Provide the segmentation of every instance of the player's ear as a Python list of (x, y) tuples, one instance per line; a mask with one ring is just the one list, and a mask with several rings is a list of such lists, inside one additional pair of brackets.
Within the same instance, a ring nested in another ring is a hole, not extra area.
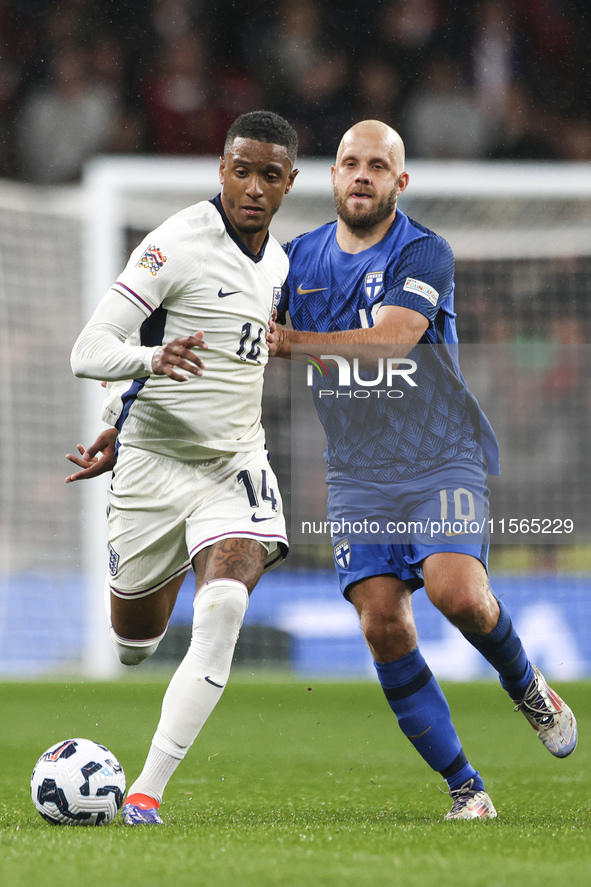
[(219, 174), (219, 179), (221, 184), (223, 184), (224, 179), (225, 167), (225, 157), (221, 155), (220, 159)]
[(287, 195), (289, 193), (293, 186), (295, 179), (299, 172), (299, 169), (293, 169), (289, 175), (288, 178), (284, 193)]
[(400, 176), (398, 180), (398, 194), (401, 194), (405, 190), (408, 185), (409, 181), (409, 176), (408, 172), (404, 171)]

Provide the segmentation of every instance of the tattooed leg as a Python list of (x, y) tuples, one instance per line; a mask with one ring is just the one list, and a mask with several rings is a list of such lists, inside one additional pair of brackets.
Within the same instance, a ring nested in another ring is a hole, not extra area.
[(262, 574), (266, 555), (264, 547), (256, 540), (244, 538), (233, 538), (218, 541), (211, 546), (200, 551), (193, 559), (193, 566), (196, 576), (196, 586), (198, 591), (204, 583), (217, 579), (234, 579), (244, 584), (251, 593)]

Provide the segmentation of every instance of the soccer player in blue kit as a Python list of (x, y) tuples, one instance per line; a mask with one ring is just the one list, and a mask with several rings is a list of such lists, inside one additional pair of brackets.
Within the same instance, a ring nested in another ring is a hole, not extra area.
[[(397, 200), (408, 184), (402, 139), (390, 126), (371, 120), (356, 124), (343, 136), (332, 171), (337, 220), (285, 245), (291, 263), (277, 317), (282, 325), (288, 311), (293, 330), (274, 324), (269, 334), (270, 354), (290, 358), (292, 346), (304, 345), (315, 353), (354, 346), (407, 346), (402, 355), (417, 343), (430, 350), (442, 377), (436, 399), (425, 390), (414, 391), (412, 416), (401, 401), (377, 401), (383, 422), (381, 433), (357, 421), (349, 399), (315, 397), (315, 404), (327, 435), (328, 518), (337, 524), (346, 516), (361, 516), (368, 500), (386, 499), (409, 506), (431, 499), (431, 517), (454, 507), (453, 492), (468, 500), (479, 519), (487, 515), (486, 473), (498, 473), (498, 448), (492, 428), (467, 388), (452, 354), (457, 341), (454, 307), (454, 258), (448, 242), (398, 211)], [(333, 536), (335, 563), (342, 593), (355, 607), (385, 695), (404, 733), (427, 763), (445, 779), (453, 804), (445, 819), (488, 819), (497, 815), (479, 772), (468, 761), (453, 724), (448, 703), (419, 650), (411, 603), (412, 593), (423, 584), (431, 601), (498, 672), (502, 686), (553, 755), (563, 758), (576, 749), (577, 731), (574, 715), (529, 660), (503, 603), (492, 594), (487, 577), (487, 540), (440, 537), (381, 544), (347, 538), (343, 533)]]

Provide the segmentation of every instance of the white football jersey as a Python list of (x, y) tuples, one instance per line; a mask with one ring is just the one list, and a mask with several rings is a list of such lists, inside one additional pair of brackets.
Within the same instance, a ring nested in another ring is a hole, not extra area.
[(200, 353), (206, 364), (202, 375), (181, 383), (166, 376), (153, 375), (133, 381), (124, 395), (120, 429), (120, 442), (182, 460), (210, 459), (225, 453), (256, 451), (265, 443), (261, 417), (263, 370), (269, 358), (265, 335), (288, 270), (288, 259), (278, 242), (270, 235), (260, 254), (255, 256), (236, 235), (217, 200), (201, 202), (174, 215), (147, 236), (131, 256), (127, 266), (112, 288), (142, 307), (147, 317), (140, 330), (142, 345), (153, 346), (203, 330), (209, 349)]

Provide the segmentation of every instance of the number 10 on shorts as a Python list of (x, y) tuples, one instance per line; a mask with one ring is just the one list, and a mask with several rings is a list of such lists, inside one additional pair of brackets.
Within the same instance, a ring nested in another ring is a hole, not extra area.
[[(470, 522), (476, 520), (476, 511), (473, 493), (465, 488), (458, 488), (452, 491), (445, 489), (439, 490), (440, 504), (440, 515), (441, 521), (453, 520), (452, 521)], [(452, 518), (449, 514), (450, 496), (447, 494), (451, 492), (452, 496), (454, 514)]]

